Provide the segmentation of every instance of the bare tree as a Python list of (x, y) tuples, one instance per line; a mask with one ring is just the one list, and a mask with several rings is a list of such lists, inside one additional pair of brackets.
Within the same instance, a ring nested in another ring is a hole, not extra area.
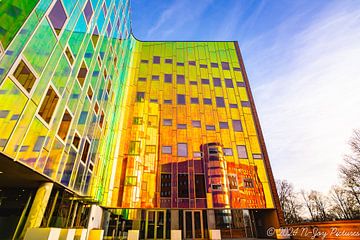
[(357, 212), (352, 218), (356, 217), (360, 217), (359, 215), (360, 207), (360, 130), (354, 130), (353, 136), (351, 137), (349, 142), (351, 153), (344, 157), (344, 163), (340, 165), (339, 172), (340, 170), (340, 176), (342, 180), (343, 186), (344, 188), (354, 201), (354, 211)]
[(276, 185), (277, 183), (277, 188), (280, 202), (284, 215), (285, 220), (288, 224), (301, 222), (303, 220), (300, 215), (301, 210), (302, 206), (300, 202), (299, 203), (298, 195), (294, 190), (294, 188), (292, 184), (285, 180), (277, 180)]
[(328, 200), (323, 194), (317, 191), (311, 190), (310, 193), (306, 193), (303, 189), (301, 192), (302, 196), (306, 206), (311, 216), (313, 222), (314, 221), (326, 221), (331, 219), (331, 217), (327, 210), (328, 207), (326, 203)]

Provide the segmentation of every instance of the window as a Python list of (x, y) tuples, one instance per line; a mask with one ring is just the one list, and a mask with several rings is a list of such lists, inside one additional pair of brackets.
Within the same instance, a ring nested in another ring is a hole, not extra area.
[(177, 62), (177, 66), (184, 66), (184, 63), (182, 62)]
[(153, 56), (153, 63), (156, 64), (160, 64), (160, 56)]
[(69, 48), (70, 47), (66, 47), (65, 52), (65, 54), (68, 60), (71, 65), (74, 63), (74, 58)]
[(178, 143), (177, 146), (177, 156), (182, 157), (187, 157), (187, 143)]
[(157, 75), (152, 75), (152, 80), (159, 80), (159, 76)]
[(172, 59), (165, 59), (165, 63), (168, 64), (172, 64)]
[(230, 70), (229, 63), (227, 62), (221, 62), (223, 70)]
[(90, 21), (93, 13), (93, 10), (91, 6), (90, 0), (88, 0), (86, 4), (83, 13), (84, 11), (85, 18), (88, 24), (89, 24)]
[(241, 101), (242, 108), (243, 107), (251, 107), (251, 105), (249, 101)]
[(40, 152), (42, 148), (44, 142), (46, 138), (46, 136), (38, 136), (38, 137), (33, 148), (33, 152)]
[(31, 90), (36, 80), (36, 78), (29, 68), (25, 63), (23, 60), (21, 60), (18, 65), (15, 71), (14, 71), (13, 75), (20, 84), (24, 87), (26, 91), (30, 93)]
[(128, 186), (136, 186), (137, 184), (137, 177), (135, 176), (126, 176), (125, 181), (125, 185)]
[(237, 67), (234, 67), (233, 70), (236, 71), (241, 72), (241, 68)]
[(222, 189), (222, 185), (220, 184), (213, 184), (211, 185), (213, 190), (217, 191), (221, 191)]
[(232, 148), (223, 148), (223, 152), (225, 156), (233, 156)]
[(207, 105), (211, 105), (212, 104), (212, 100), (209, 98), (204, 98), (203, 101), (204, 104)]
[(238, 189), (238, 183), (237, 176), (235, 175), (228, 175), (229, 188), (232, 190)]
[(68, 111), (66, 109), (62, 119), (58, 132), (59, 137), (63, 140), (65, 141), (68, 131), (69, 130), (72, 119), (72, 117)]
[(245, 178), (243, 179), (244, 187), (247, 188), (253, 188), (254, 187), (253, 180), (250, 178)]
[(195, 128), (201, 128), (201, 121), (199, 120), (192, 120), (192, 126)]
[(80, 138), (78, 134), (76, 132), (74, 135), (73, 142), (72, 143), (75, 148), (78, 149), (80, 144)]
[(94, 109), (96, 114), (98, 114), (99, 108), (99, 106), (97, 102), (95, 102)]
[(165, 154), (171, 154), (172, 152), (172, 147), (170, 146), (162, 146), (162, 153)]
[(104, 113), (102, 110), (101, 112), (99, 124), (100, 128), (104, 127), (103, 126), (104, 118)]
[(213, 63), (212, 61), (211, 66), (213, 68), (218, 68), (218, 63)]
[(259, 154), (255, 154), (251, 155), (253, 156), (253, 159), (262, 159), (262, 154), (261, 153)]
[(172, 126), (172, 119), (163, 119), (163, 126)]
[(197, 85), (197, 81), (190, 81), (190, 85)]
[(142, 125), (143, 123), (143, 118), (141, 117), (134, 117), (133, 120), (133, 124), (136, 125)]
[(236, 104), (229, 104), (230, 108), (238, 108), (238, 105)]
[(104, 1), (102, 8), (103, 11), (105, 16), (107, 15), (107, 9), (106, 4)]
[(208, 85), (209, 83), (209, 79), (201, 79), (201, 83), (205, 85)]
[(105, 80), (106, 80), (108, 75), (107, 74), (106, 68), (104, 68), (103, 75)]
[(156, 99), (150, 99), (150, 102), (153, 103), (158, 103), (158, 100)]
[(234, 120), (232, 121), (233, 125), (233, 128), (235, 132), (239, 132), (243, 131), (241, 121), (239, 120)]
[(83, 61), (81, 65), (81, 67), (78, 73), (77, 78), (81, 86), (82, 87), (84, 83), (86, 76), (88, 72), (88, 70), (84, 61)]
[(55, 30), (56, 34), (59, 35), (67, 19), (67, 16), (63, 6), (60, 0), (57, 0), (55, 4), (49, 14), (48, 17), (52, 26)]
[(164, 82), (167, 83), (172, 83), (172, 74), (165, 74), (164, 77)]
[(136, 102), (144, 102), (145, 94), (145, 92), (137, 92), (136, 98)]
[(90, 86), (88, 88), (87, 94), (91, 102), (93, 96), (93, 92)]
[(185, 84), (185, 79), (184, 75), (177, 75), (177, 84)]
[(245, 82), (236, 82), (237, 87), (245, 87)]
[(148, 60), (143, 59), (142, 58), (141, 63), (148, 63)]
[(88, 140), (86, 140), (84, 145), (83, 152), (81, 157), (81, 161), (84, 163), (86, 163), (88, 155), (89, 150), (90, 148), (90, 144)]
[(189, 61), (188, 64), (192, 66), (196, 66), (196, 62), (194, 61)]
[(213, 81), (214, 87), (221, 87), (221, 79), (219, 78), (213, 78)]
[(106, 90), (109, 95), (110, 93), (111, 87), (112, 85), (110, 80), (109, 80), (107, 85), (107, 89)]
[(239, 145), (237, 146), (238, 158), (244, 158), (244, 159), (248, 158), (246, 147), (245, 145)]
[(185, 99), (185, 95), (179, 94), (177, 94), (177, 104), (180, 105), (185, 105), (186, 104)]
[(162, 172), (161, 177), (161, 189), (160, 196), (163, 197), (171, 197), (171, 174), (163, 174)]
[(129, 147), (129, 155), (139, 155), (140, 153), (140, 141), (131, 141)]
[(196, 158), (201, 158), (202, 157), (202, 153), (200, 152), (193, 152), (193, 157)]
[(233, 84), (232, 79), (225, 79), (225, 84), (227, 88), (233, 88), (234, 87)]
[(146, 145), (145, 148), (145, 153), (156, 153), (156, 145)]
[[(95, 49), (98, 41), (99, 35), (99, 34), (97, 26), (95, 26), (94, 30), (91, 37), (92, 42), (94, 46)], [(101, 65), (101, 61), (98, 56), (98, 60), (100, 67)]]
[(183, 174), (179, 173), (178, 176), (178, 197), (181, 198), (188, 198), (189, 196), (188, 176), (188, 174)]
[(164, 100), (164, 104), (172, 104), (172, 100)]
[(219, 125), (220, 129), (229, 129), (229, 127), (228, 122), (219, 122)]
[(199, 104), (199, 99), (197, 98), (191, 98), (191, 104)]
[(225, 105), (224, 98), (220, 97), (216, 97), (216, 106), (219, 107), (225, 107)]
[(39, 111), (39, 115), (46, 121), (44, 122), (50, 123), (52, 116), (54, 112), (59, 99), (59, 98), (51, 86), (50, 86), (46, 94)]
[(146, 78), (144, 77), (140, 77), (139, 76), (138, 81), (141, 81), (145, 82), (146, 80)]
[(187, 128), (186, 124), (177, 124), (177, 129), (186, 129)]
[(207, 65), (205, 64), (200, 64), (200, 68), (207, 68)]
[(202, 174), (195, 174), (195, 188), (196, 198), (206, 198), (205, 181), (204, 175)]
[(213, 125), (206, 125), (206, 130), (215, 130), (215, 126)]

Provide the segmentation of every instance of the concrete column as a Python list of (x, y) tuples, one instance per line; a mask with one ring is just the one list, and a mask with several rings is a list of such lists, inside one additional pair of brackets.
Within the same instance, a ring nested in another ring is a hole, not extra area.
[(208, 227), (209, 231), (211, 229), (216, 229), (215, 220), (215, 215), (214, 210), (206, 210), (207, 212), (207, 217)]
[(37, 191), (33, 202), (27, 219), (23, 229), (22, 237), (28, 228), (33, 228), (40, 227), (46, 208), (51, 194), (52, 189), (54, 184), (49, 182), (40, 185)]

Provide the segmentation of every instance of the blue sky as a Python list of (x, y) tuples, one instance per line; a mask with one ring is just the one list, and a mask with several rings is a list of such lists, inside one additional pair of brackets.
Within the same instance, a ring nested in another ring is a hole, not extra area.
[(132, 26), (134, 35), (141, 40), (235, 40), (239, 41), (263, 130), (275, 178), (290, 180), (299, 189), (313, 189), (325, 192), (334, 184), (339, 182), (337, 170), (342, 158), (349, 150), (347, 144), (353, 130), (360, 127), (360, 2), (347, 0), (297, 0), (256, 1), (244, 0), (150, 0), (132, 0)]

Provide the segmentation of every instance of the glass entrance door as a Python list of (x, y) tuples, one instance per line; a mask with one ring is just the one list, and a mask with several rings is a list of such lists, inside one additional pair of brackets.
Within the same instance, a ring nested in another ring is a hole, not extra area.
[(165, 219), (166, 215), (166, 210), (150, 210), (146, 212), (146, 216), (145, 235), (145, 239), (165, 239), (166, 237), (166, 223)]
[(203, 221), (202, 214), (201, 210), (190, 210), (188, 211), (184, 211), (184, 225), (183, 223), (184, 229), (184, 235), (186, 239), (200, 239), (204, 238), (203, 227)]

